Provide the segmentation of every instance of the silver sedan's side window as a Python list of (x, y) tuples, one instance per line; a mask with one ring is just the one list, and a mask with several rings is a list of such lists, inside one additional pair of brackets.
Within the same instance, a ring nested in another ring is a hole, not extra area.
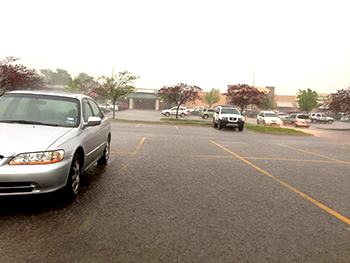
[(89, 99), (89, 103), (91, 107), (93, 112), (93, 116), (100, 117), (102, 119), (104, 116), (99, 107), (94, 101), (90, 100)]
[(84, 100), (83, 103), (83, 113), (84, 121), (87, 122), (89, 117), (94, 116), (91, 108), (88, 102), (86, 101), (88, 100)]

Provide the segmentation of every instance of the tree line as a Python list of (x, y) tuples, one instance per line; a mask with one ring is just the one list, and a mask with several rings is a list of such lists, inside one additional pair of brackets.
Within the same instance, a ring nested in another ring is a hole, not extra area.
[[(72, 78), (68, 71), (63, 69), (58, 68), (54, 71), (47, 69), (43, 69), (39, 70), (40, 74), (34, 69), (30, 69), (20, 64), (12, 64), (20, 59), (12, 57), (8, 57), (0, 60), (0, 95), (7, 91), (22, 89), (32, 90), (39, 89), (46, 89), (51, 86), (58, 85), (65, 85), (65, 89), (70, 92), (86, 94), (92, 96), (100, 96), (104, 98), (112, 100), (114, 107), (118, 99), (135, 90), (133, 83), (140, 76), (135, 76), (126, 70), (111, 77), (102, 76), (95, 79), (95, 78), (85, 73), (81, 73), (76, 77)], [(213, 88), (202, 97), (198, 94), (203, 91), (200, 87), (183, 83), (179, 83), (173, 86), (165, 86), (158, 91), (158, 95), (162, 98), (164, 102), (171, 104), (175, 104), (178, 108), (187, 102), (193, 102), (199, 99), (205, 102), (210, 108), (214, 104), (220, 101), (220, 97), (219, 90)], [(250, 105), (255, 105), (263, 110), (274, 110), (274, 98), (266, 93), (246, 84), (238, 84), (229, 87), (226, 94), (228, 104), (235, 105), (243, 111)], [(324, 104), (331, 111), (350, 114), (350, 87), (330, 94)], [(299, 89), (299, 94), (297, 100), (300, 110), (308, 113), (322, 105), (317, 102), (318, 96), (317, 92), (310, 89), (303, 90)]]

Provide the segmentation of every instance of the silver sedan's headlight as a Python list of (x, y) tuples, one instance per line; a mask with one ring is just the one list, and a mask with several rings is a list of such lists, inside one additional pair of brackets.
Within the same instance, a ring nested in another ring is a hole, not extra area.
[(56, 150), (58, 151), (40, 152), (26, 153), (18, 155), (12, 159), (9, 165), (28, 165), (43, 164), (47, 164), (59, 162), (63, 160), (65, 154), (64, 150)]

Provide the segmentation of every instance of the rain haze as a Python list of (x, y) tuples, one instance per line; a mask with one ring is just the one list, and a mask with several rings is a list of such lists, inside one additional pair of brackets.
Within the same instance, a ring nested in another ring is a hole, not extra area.
[(248, 84), (262, 87), (275, 86), (277, 95), (293, 95), (300, 89), (311, 89), (321, 93), (331, 93), (350, 86), (350, 39), (348, 13), (349, 1), (341, 1), (196, 1), (190, 0), (182, 1), (134, 0), (122, 1), (53, 1), (7, 1), (2, 4), (2, 38), (0, 42), (0, 58), (11, 56), (22, 59), (17, 62), (29, 68), (54, 70), (58, 68), (65, 69), (73, 78), (83, 71), (94, 78), (126, 70), (139, 77), (134, 83), (136, 88), (158, 89), (181, 82), (199, 86), (205, 91), (215, 88), (225, 93), (228, 84)]

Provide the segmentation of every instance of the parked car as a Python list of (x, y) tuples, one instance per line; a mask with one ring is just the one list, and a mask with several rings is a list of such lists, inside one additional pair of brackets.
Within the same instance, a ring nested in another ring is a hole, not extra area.
[(188, 109), (189, 114), (194, 114), (194, 112), (199, 111), (197, 110), (203, 106), (196, 106), (192, 109)]
[(350, 118), (349, 115), (343, 115), (340, 120), (342, 122), (350, 122)]
[(111, 137), (111, 122), (106, 118), (96, 102), (88, 96), (62, 93), (52, 93), (28, 91), (5, 92), (0, 98), (0, 128), (1, 132), (0, 141), (0, 195), (23, 195), (47, 193), (62, 189), (66, 195), (73, 196), (78, 193), (82, 174), (89, 168), (97, 162), (99, 165), (107, 163), (109, 158)]
[(120, 102), (116, 102), (116, 106), (117, 105), (119, 110), (127, 110), (128, 108), (127, 104), (125, 103)]
[(190, 114), (195, 115), (200, 115), (202, 110), (203, 106), (197, 106), (197, 108), (196, 106)]
[(261, 111), (257, 116), (257, 124), (270, 125), (275, 125), (280, 126), (282, 122), (281, 120), (275, 112), (267, 111)]
[(254, 111), (248, 110), (247, 113), (247, 117), (249, 117), (256, 118), (259, 112), (260, 111)]
[(238, 109), (237, 109), (233, 106), (218, 106), (214, 114), (213, 119), (213, 127), (218, 129), (221, 130), (222, 128), (229, 127), (233, 127), (234, 129), (238, 128), (240, 130), (238, 131), (243, 131), (244, 127), (244, 118), (240, 113)]
[(311, 124), (311, 121), (309, 115), (305, 114), (298, 114), (295, 113), (288, 115), (288, 117), (283, 120), (283, 125), (287, 125), (288, 124), (294, 126), (294, 127), (301, 126), (308, 128)]
[(323, 113), (312, 113), (310, 116), (311, 122), (316, 123), (325, 123), (332, 124), (334, 121), (335, 120), (331, 117), (330, 117)]
[(342, 115), (341, 114), (329, 112), (330, 113), (326, 113), (327, 116), (330, 117), (331, 117), (335, 120), (339, 121), (341, 119)]
[[(167, 117), (170, 115), (176, 115), (177, 109), (177, 107), (173, 107), (170, 109), (164, 110), (163, 109), (161, 113)], [(188, 113), (188, 111), (186, 107), (180, 107), (178, 111), (178, 116), (183, 117), (185, 117)]]
[[(108, 103), (104, 103), (99, 105), (100, 108), (104, 113), (109, 112), (112, 110), (113, 110), (113, 105)], [(116, 104), (115, 106), (115, 110), (118, 110), (118, 106)]]
[(286, 113), (279, 113), (277, 114), (278, 116), (281, 120), (283, 123), (283, 120), (289, 115)]
[(201, 115), (203, 119), (205, 119), (212, 118), (215, 112), (215, 109), (207, 108), (206, 109), (202, 111)]

